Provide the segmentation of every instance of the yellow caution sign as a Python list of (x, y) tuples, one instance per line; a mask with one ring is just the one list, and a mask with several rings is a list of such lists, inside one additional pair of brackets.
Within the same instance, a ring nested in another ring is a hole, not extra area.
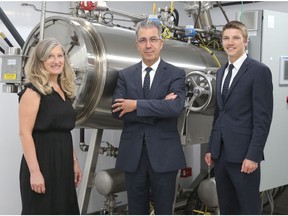
[(5, 73), (3, 78), (5, 79), (3, 80), (16, 80), (17, 76), (17, 74), (15, 73)]

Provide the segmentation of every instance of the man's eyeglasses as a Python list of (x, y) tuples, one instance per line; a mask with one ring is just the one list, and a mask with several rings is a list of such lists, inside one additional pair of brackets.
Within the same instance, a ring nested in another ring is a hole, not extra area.
[(138, 40), (137, 41), (138, 43), (142, 45), (147, 44), (148, 40), (150, 42), (148, 43), (155, 44), (160, 40), (162, 40), (160, 38), (156, 37), (152, 37), (150, 38), (141, 38)]

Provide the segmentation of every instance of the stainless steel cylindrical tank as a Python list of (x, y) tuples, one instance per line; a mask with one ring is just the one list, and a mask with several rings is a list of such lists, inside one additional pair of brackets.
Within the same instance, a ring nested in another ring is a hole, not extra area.
[[(133, 64), (138, 63), (141, 59), (136, 48), (135, 41), (135, 33), (134, 29), (102, 24), (81, 18), (53, 16), (46, 19), (44, 25), (44, 38), (53, 37), (58, 39), (67, 50), (71, 64), (75, 70), (77, 78), (74, 82), (78, 85), (76, 96), (74, 100), (73, 105), (77, 113), (77, 126), (104, 129), (120, 129), (122, 125), (120, 121), (112, 118), (111, 111), (112, 97), (117, 80), (118, 71)], [(164, 45), (161, 56), (164, 60), (177, 66), (184, 69), (188, 73), (192, 71), (199, 71), (206, 72), (211, 69), (217, 69), (219, 65), (215, 58), (216, 55), (220, 62), (226, 61), (226, 55), (222, 52), (213, 51), (214, 56), (206, 49), (180, 41), (168, 39), (164, 41)], [(40, 23), (30, 33), (23, 47), (23, 56), (29, 56), (29, 53), (38, 42), (40, 34)]]
[(103, 170), (99, 171), (96, 173), (94, 181), (95, 181), (95, 186), (98, 192), (103, 195), (107, 195), (121, 192), (126, 190), (125, 185), (125, 175), (122, 171), (111, 168), (112, 169)]

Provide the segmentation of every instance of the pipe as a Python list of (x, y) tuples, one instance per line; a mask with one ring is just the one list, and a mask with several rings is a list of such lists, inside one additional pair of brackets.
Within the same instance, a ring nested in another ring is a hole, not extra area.
[[(225, 1), (220, 3), (222, 7), (223, 6), (227, 6), (238, 5), (243, 4), (258, 3), (262, 1), (230, 1), (225, 3)], [(219, 4), (217, 3), (212, 6), (214, 7), (219, 7)]]
[(84, 128), (80, 128), (80, 142), (79, 146), (82, 151), (87, 152), (89, 148), (89, 145), (86, 145), (85, 142), (85, 130)]
[(85, 144), (85, 129), (84, 128), (80, 128), (80, 144)]
[[(35, 11), (41, 12), (41, 10), (36, 8), (36, 6), (35, 5), (26, 3), (22, 3), (21, 6), (28, 6), (32, 7)], [(71, 13), (67, 13), (63, 12), (52, 11), (46, 10), (47, 13), (52, 13), (66, 15), (71, 15)]]
[(125, 12), (121, 11), (116, 9), (108, 8), (108, 12), (109, 11), (114, 14), (122, 16), (128, 18), (134, 22), (136, 23), (146, 19), (148, 17), (144, 16), (140, 16)]
[(0, 6), (0, 18), (9, 31), (15, 39), (21, 48), (22, 48), (24, 44), (24, 40), (23, 39), (19, 33), (8, 18), (5, 13)]
[(40, 34), (39, 39), (42, 40), (43, 40), (44, 36), (44, 27), (45, 23), (46, 9), (46, 1), (44, 1), (43, 3), (42, 1), (41, 8), (41, 14), (40, 29)]
[(201, 11), (201, 1), (199, 1), (198, 5), (199, 3), (198, 9), (197, 18), (196, 16), (194, 27), (195, 28), (199, 27), (200, 29), (200, 24), (198, 27), (198, 22)]

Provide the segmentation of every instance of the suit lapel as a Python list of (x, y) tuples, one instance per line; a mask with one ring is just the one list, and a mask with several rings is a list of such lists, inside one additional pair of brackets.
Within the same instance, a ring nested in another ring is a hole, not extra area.
[(136, 65), (134, 73), (138, 74), (135, 76), (135, 80), (134, 80), (137, 91), (137, 94), (139, 98), (144, 98), (143, 90), (142, 85), (142, 62), (140, 62)]
[(222, 67), (221, 67), (217, 73), (216, 85), (217, 89), (216, 88), (217, 96), (218, 100), (219, 98), (218, 102), (221, 107), (223, 107), (223, 104), (224, 102), (222, 98), (221, 88), (222, 84), (222, 80), (224, 75), (225, 70), (228, 65), (228, 63), (226, 64)]
[(233, 80), (230, 87), (227, 95), (226, 100), (230, 97), (229, 96), (233, 90), (240, 79), (243, 75), (244, 74), (247, 72), (249, 61), (250, 63), (250, 59), (247, 57), (241, 66), (239, 70)]

